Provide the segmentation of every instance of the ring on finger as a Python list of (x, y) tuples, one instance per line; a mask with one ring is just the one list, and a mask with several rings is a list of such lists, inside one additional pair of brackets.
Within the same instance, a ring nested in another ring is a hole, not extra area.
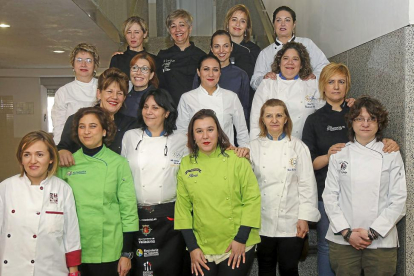
[(238, 258), (239, 260), (241, 257), (241, 255), (239, 255)]

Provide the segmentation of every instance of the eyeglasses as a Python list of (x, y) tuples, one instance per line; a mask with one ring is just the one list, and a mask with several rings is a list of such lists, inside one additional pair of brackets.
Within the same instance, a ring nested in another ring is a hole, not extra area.
[(81, 62), (82, 64), (85, 60), (85, 62), (91, 64), (93, 61), (93, 59), (89, 58), (85, 58), (85, 59), (78, 57), (80, 58), (76, 58), (75, 61), (80, 64)]
[(140, 70), (142, 74), (148, 74), (151, 70), (150, 68), (146, 66), (140, 67), (137, 65), (135, 65), (131, 67), (131, 71), (134, 72), (138, 72)]
[(377, 118), (375, 117), (371, 117), (366, 119), (362, 117), (358, 117), (353, 120), (353, 121), (357, 123), (361, 123), (365, 122), (370, 123), (375, 123), (377, 122)]

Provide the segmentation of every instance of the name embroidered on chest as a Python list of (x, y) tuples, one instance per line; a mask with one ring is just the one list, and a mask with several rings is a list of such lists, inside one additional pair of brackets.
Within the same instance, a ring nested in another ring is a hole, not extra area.
[(86, 174), (86, 171), (68, 171), (67, 174), (67, 176), (79, 175)]
[(58, 204), (58, 194), (56, 193), (50, 193), (50, 203), (57, 204)]
[(327, 127), (327, 131), (339, 131), (346, 128), (344, 127), (346, 126), (341, 126), (333, 127), (329, 125)]
[(164, 59), (163, 62), (162, 66), (163, 70), (163, 72), (169, 71), (171, 70), (170, 66), (172, 65), (170, 64), (176, 61), (172, 59)]
[(340, 173), (343, 174), (347, 174), (347, 171), (346, 171), (348, 164), (349, 163), (345, 161), (341, 161), (340, 163), (339, 161), (340, 167)]
[(314, 96), (310, 95), (306, 95), (305, 98), (305, 108), (310, 108), (314, 109), (315, 107), (315, 101), (317, 101), (317, 98)]
[(193, 169), (188, 170), (184, 173), (187, 175), (187, 173), (189, 177), (198, 177), (198, 174), (201, 173), (201, 169), (197, 168), (193, 168)]

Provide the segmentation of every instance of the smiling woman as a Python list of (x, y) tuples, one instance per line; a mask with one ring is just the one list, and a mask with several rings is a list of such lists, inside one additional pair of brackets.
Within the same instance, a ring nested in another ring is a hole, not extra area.
[(301, 139), (303, 127), (307, 117), (318, 109), (323, 106), (324, 102), (320, 97), (317, 81), (313, 79), (306, 81), (302, 80), (312, 72), (309, 55), (304, 45), (294, 42), (287, 42), (277, 54), (272, 65), (272, 70), (278, 77), (274, 80), (270, 78), (263, 80), (256, 92), (253, 100), (250, 121), (250, 139), (253, 140), (257, 138), (259, 133), (259, 127), (260, 109), (267, 100), (273, 98), (283, 100), (286, 104), (290, 112), (293, 123), (293, 127), (292, 136)]
[[(111, 68), (104, 71), (99, 77), (97, 93), (98, 105), (109, 112), (111, 118), (115, 123), (117, 129), (115, 137), (109, 148), (119, 154), (121, 153), (121, 146), (124, 133), (128, 130), (136, 127), (137, 123), (135, 118), (127, 116), (120, 112), (118, 112), (121, 108), (126, 98), (128, 87), (128, 77), (117, 68)], [(81, 147), (71, 137), (71, 128), (73, 120), (73, 115), (66, 120), (63, 132), (62, 139), (58, 145), (60, 161), (60, 166), (69, 166), (74, 165), (74, 160), (71, 154), (75, 152)]]
[(51, 116), (53, 124), (53, 130), (54, 140), (57, 145), (60, 142), (63, 129), (67, 118), (76, 112), (79, 108), (92, 106), (95, 101), (97, 84), (96, 78), (94, 78), (96, 71), (95, 71), (99, 64), (99, 56), (96, 48), (92, 45), (84, 43), (81, 43), (74, 48), (70, 56), (70, 60), (75, 76), (75, 80), (58, 89), (56, 93), (53, 108), (52, 106)]
[[(69, 168), (61, 167), (58, 172), (58, 176), (67, 182), (72, 188), (75, 196), (77, 212), (80, 221), (82, 253), (82, 264), (79, 268), (82, 274), (93, 276), (125, 276), (131, 268), (132, 250), (132, 236), (138, 229), (138, 219), (136, 209), (136, 200), (134, 194), (134, 185), (128, 163), (124, 158), (107, 148), (116, 135), (117, 129), (109, 112), (102, 107), (89, 107), (78, 110), (73, 119), (72, 130), (73, 139), (82, 147), (72, 155), (76, 164)], [(96, 248), (101, 248), (97, 252)]]

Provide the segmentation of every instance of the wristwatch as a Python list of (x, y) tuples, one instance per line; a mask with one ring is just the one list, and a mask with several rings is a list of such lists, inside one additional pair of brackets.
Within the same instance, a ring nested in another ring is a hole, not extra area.
[(125, 257), (132, 260), (133, 256), (134, 256), (134, 252), (122, 252), (121, 255), (121, 257)]

